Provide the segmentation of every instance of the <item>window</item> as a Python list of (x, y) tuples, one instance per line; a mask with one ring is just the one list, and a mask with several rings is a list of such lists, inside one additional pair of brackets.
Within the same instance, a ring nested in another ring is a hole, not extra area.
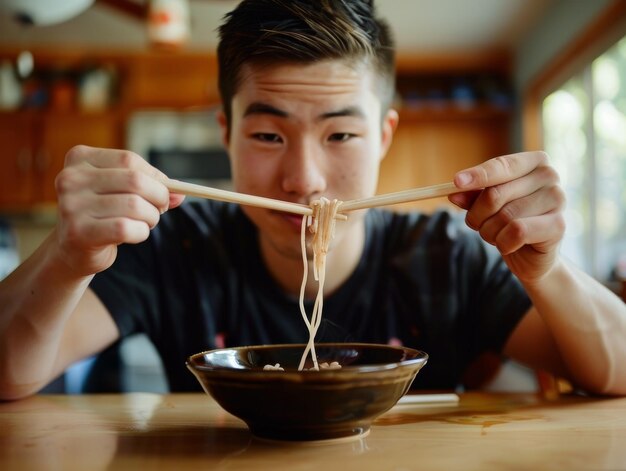
[(544, 146), (558, 172), (568, 200), (565, 214), (567, 226), (566, 236), (562, 246), (562, 253), (599, 280), (609, 280), (615, 273), (618, 263), (626, 264), (626, 36), (558, 88), (544, 99), (542, 107), (542, 119)]

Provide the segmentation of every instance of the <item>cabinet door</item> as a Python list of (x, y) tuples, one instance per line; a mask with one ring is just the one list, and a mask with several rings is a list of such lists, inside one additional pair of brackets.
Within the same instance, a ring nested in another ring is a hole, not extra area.
[[(457, 171), (480, 163), (490, 158), (508, 153), (510, 149), (509, 140), (510, 136), (508, 119), (478, 119), (422, 119), (405, 122), (401, 120), (388, 155), (382, 162), (378, 193), (387, 193), (422, 186), (451, 182)], [(395, 209), (409, 209), (416, 208), (427, 211), (431, 211), (440, 207), (455, 207), (444, 197), (430, 200), (399, 205)]]
[(124, 85), (124, 98), (132, 107), (172, 107), (207, 106), (219, 103), (219, 99), (217, 87), (217, 65), (215, 57), (202, 52), (194, 54), (149, 54), (141, 56), (135, 61)]
[(48, 204), (56, 202), (55, 178), (64, 166), (65, 156), (69, 149), (78, 144), (108, 148), (122, 148), (123, 135), (118, 114), (84, 114), (80, 115), (70, 114), (50, 114), (45, 117), (42, 126), (41, 144), (35, 155), (35, 169), (41, 183), (39, 190), (38, 199), (40, 203)]
[(34, 163), (34, 150), (36, 146), (36, 140), (35, 121), (32, 115), (19, 113), (0, 114), (0, 141), (1, 145), (0, 156), (0, 209), (7, 210), (14, 210), (27, 208), (34, 200), (35, 183), (32, 171)]

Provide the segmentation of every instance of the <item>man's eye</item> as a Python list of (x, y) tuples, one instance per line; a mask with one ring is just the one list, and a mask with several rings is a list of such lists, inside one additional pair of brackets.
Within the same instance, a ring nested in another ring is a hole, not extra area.
[(355, 135), (350, 133), (335, 133), (331, 135), (330, 134), (329, 140), (335, 142), (343, 142), (347, 141), (353, 137), (355, 137)]
[(253, 136), (256, 139), (263, 142), (274, 143), (280, 143), (282, 142), (282, 138), (277, 134), (271, 133), (254, 133)]

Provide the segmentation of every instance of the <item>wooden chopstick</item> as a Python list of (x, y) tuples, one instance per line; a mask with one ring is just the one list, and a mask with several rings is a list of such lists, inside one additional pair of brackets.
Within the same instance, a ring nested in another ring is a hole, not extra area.
[(340, 212), (350, 211), (375, 207), (415, 201), (444, 196), (462, 191), (456, 187), (454, 183), (450, 182), (421, 188), (417, 188), (360, 199), (351, 200), (343, 202), (339, 208)]
[(168, 179), (163, 182), (170, 191), (181, 194), (215, 200), (259, 207), (303, 215), (311, 215), (313, 212), (310, 206), (262, 197), (224, 190), (172, 179)]
[(415, 405), (427, 404), (432, 405), (457, 405), (460, 401), (460, 397), (454, 393), (433, 393), (429, 394), (420, 393), (416, 394), (408, 394), (400, 398), (396, 405), (408, 404)]
[[(311, 207), (306, 205), (268, 198), (229, 191), (172, 179), (165, 179), (163, 182), (168, 189), (173, 192), (186, 195), (265, 208), (307, 216), (313, 213)], [(451, 182), (422, 188), (418, 188), (360, 199), (351, 200), (343, 202), (339, 208), (340, 213), (356, 210), (420, 200), (449, 195), (461, 191)], [(337, 214), (338, 219), (346, 220), (345, 214)]]

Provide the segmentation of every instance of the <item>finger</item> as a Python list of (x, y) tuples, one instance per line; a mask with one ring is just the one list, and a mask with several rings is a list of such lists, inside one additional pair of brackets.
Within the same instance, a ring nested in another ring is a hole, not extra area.
[(562, 213), (558, 212), (557, 212), (515, 220), (503, 227), (497, 235), (495, 239), (495, 245), (502, 255), (508, 255), (519, 250), (526, 245), (532, 245), (534, 249), (540, 252), (546, 252), (559, 243), (565, 230), (565, 223)]
[(114, 168), (124, 168), (141, 172), (156, 180), (161, 181), (167, 180), (167, 176), (155, 167), (151, 165), (141, 156), (131, 151), (114, 149), (98, 148), (81, 145), (72, 148), (66, 155), (66, 166), (71, 166), (83, 164), (87, 164), (99, 169)]
[(170, 193), (169, 198), (169, 208), (167, 209), (172, 209), (177, 207), (180, 206), (185, 199), (185, 195), (183, 195), (175, 193)]
[(69, 150), (66, 156), (66, 165), (75, 165), (87, 163), (97, 168), (125, 168), (139, 170), (154, 178), (166, 176), (162, 172), (151, 165), (141, 156), (131, 151), (127, 150), (100, 148), (78, 145)]
[(150, 227), (145, 222), (133, 219), (120, 217), (97, 219), (86, 217), (74, 220), (64, 227), (66, 240), (74, 247), (91, 248), (98, 248), (110, 245), (119, 245), (125, 243), (133, 244), (143, 242), (149, 237), (150, 231)]
[(170, 195), (165, 185), (140, 171), (123, 168), (114, 168), (100, 169), (85, 167), (67, 167), (57, 177), (55, 183), (60, 202), (68, 198), (84, 198), (91, 194), (105, 195), (110, 194), (136, 194), (154, 206), (161, 214), (169, 208)]
[(99, 194), (120, 194), (127, 193), (139, 195), (158, 209), (161, 213), (167, 210), (169, 206), (170, 195), (169, 191), (162, 182), (155, 179), (140, 171), (133, 169), (116, 169), (93, 170), (92, 173), (97, 173), (97, 178), (94, 178), (93, 191)]
[(525, 152), (496, 157), (481, 164), (458, 172), (454, 178), (454, 183), (461, 189), (467, 190), (485, 188), (504, 183), (523, 176), (529, 173), (538, 166), (547, 165), (548, 160), (547, 155), (543, 152)]
[(473, 190), (459, 193), (455, 193), (448, 196), (448, 200), (452, 203), (461, 208), (462, 209), (469, 210), (482, 191), (479, 190)]
[(489, 243), (495, 244), (498, 235), (502, 229), (515, 220), (527, 218), (559, 211), (562, 207), (564, 202), (564, 196), (552, 196), (553, 191), (557, 195), (562, 195), (561, 191), (555, 191), (551, 188), (545, 188), (523, 198), (516, 199), (506, 204), (497, 212), (482, 223), (478, 230), (482, 238)]
[[(549, 196), (558, 200), (553, 202), (555, 204), (554, 209), (561, 203), (562, 199), (559, 194), (559, 188), (556, 184), (558, 181), (558, 176), (551, 166), (542, 166), (536, 168), (530, 173), (511, 181), (485, 188), (475, 200), (471, 207), (466, 214), (466, 221), (469, 226), (477, 230), (481, 228), (484, 222), (495, 214), (502, 210), (504, 206), (518, 199), (522, 199), (536, 192), (545, 187), (549, 187), (552, 190), (542, 196)], [(517, 209), (514, 205), (509, 209)]]
[[(71, 168), (83, 164), (87, 164), (98, 169), (126, 169), (141, 173), (159, 182), (167, 181), (167, 176), (162, 172), (151, 165), (139, 155), (130, 151), (113, 149), (98, 148), (81, 145), (72, 148), (66, 155), (66, 168)], [(157, 206), (162, 214), (168, 209), (179, 206), (185, 199), (184, 195), (179, 195), (169, 192), (162, 184), (157, 193), (151, 192), (141, 192), (142, 196)], [(135, 179), (140, 180), (139, 176), (132, 174), (128, 174), (129, 184), (125, 187), (126, 191), (135, 187)], [(107, 192), (103, 187), (99, 186), (101, 194)], [(118, 188), (111, 191), (124, 191), (124, 188)]]
[(134, 194), (116, 194), (93, 198), (93, 203), (86, 208), (89, 215), (94, 218), (103, 219), (119, 217), (131, 219), (146, 223), (150, 228), (154, 228), (159, 221), (160, 217), (160, 211), (153, 205), (138, 195)]
[(154, 205), (147, 201), (139, 195), (131, 193), (125, 193), (105, 195), (98, 195), (91, 193), (77, 197), (69, 198), (65, 198), (59, 202), (59, 211), (62, 216), (67, 219), (74, 217), (77, 218), (85, 215), (88, 217), (101, 219), (115, 217), (122, 217), (129, 218), (144, 222), (153, 228), (158, 222), (160, 216), (160, 212)]

